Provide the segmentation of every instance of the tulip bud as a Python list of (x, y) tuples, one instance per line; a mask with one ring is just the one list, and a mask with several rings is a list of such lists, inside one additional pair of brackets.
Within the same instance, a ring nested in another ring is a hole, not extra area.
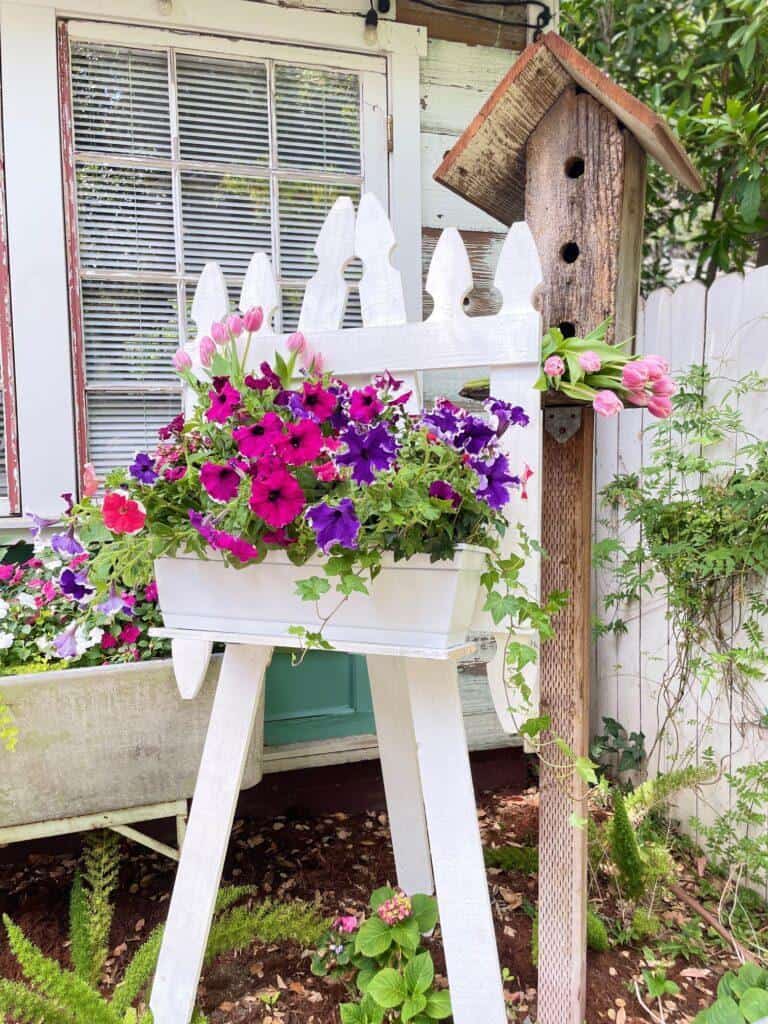
[(216, 350), (216, 345), (212, 338), (208, 336), (204, 336), (200, 341), (199, 346), (199, 356), (200, 362), (203, 367), (210, 367), (212, 360)]
[(672, 403), (669, 397), (661, 395), (650, 395), (647, 407), (650, 413), (654, 416), (661, 419), (667, 418), (672, 413)]
[(658, 379), (652, 380), (651, 389), (654, 395), (661, 396), (665, 396), (669, 397), (674, 395), (677, 391), (677, 386), (671, 377), (665, 375)]
[(545, 360), (544, 365), (544, 374), (550, 377), (554, 378), (563, 376), (565, 372), (565, 364), (562, 358), (557, 355), (552, 355)]
[(182, 371), (191, 369), (192, 365), (192, 361), (188, 352), (183, 348), (179, 348), (175, 353), (172, 359), (173, 365), (177, 371)]
[(286, 340), (286, 345), (289, 351), (300, 353), (307, 351), (307, 342), (305, 337), (302, 332), (298, 331), (289, 336)]
[(243, 315), (243, 321), (245, 329), (249, 332), (258, 332), (263, 324), (264, 318), (263, 309), (260, 307), (252, 307)]
[(228, 343), (229, 339), (229, 333), (226, 325), (222, 322), (214, 322), (211, 327), (211, 334), (216, 344), (221, 345)]
[(243, 318), (236, 314), (232, 314), (227, 319), (226, 324), (229, 331), (233, 338), (237, 337), (242, 333), (244, 325)]
[(649, 377), (648, 367), (645, 361), (641, 359), (626, 364), (622, 370), (622, 385), (629, 390), (635, 390), (642, 389), (648, 381)]

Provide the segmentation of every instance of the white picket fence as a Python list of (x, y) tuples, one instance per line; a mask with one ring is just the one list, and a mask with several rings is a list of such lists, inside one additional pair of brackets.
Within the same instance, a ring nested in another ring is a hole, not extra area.
[[(636, 350), (665, 356), (676, 374), (694, 363), (705, 363), (714, 375), (736, 380), (753, 370), (768, 377), (768, 266), (743, 275), (733, 273), (718, 279), (708, 291), (700, 282), (689, 282), (673, 292), (663, 288), (651, 294), (640, 310)], [(648, 748), (657, 734), (659, 683), (673, 655), (664, 597), (644, 596), (640, 603), (619, 613), (629, 627), (625, 635), (603, 637), (594, 644), (592, 732), (601, 731), (601, 716), (612, 716), (629, 730), (643, 731)], [(595, 539), (617, 535), (630, 544), (636, 539), (636, 530), (600, 505), (599, 492), (617, 473), (641, 472), (651, 439), (642, 432), (651, 419), (646, 412), (630, 411), (617, 418), (598, 422), (595, 468)], [(697, 726), (707, 722), (712, 726), (696, 747), (697, 760), (708, 745), (725, 761), (726, 771), (747, 763), (768, 758), (768, 730), (742, 729), (738, 706), (728, 706), (725, 700), (699, 696), (695, 687), (688, 696), (681, 714), (682, 727), (679, 744), (682, 749), (696, 742)], [(677, 813), (683, 822), (694, 816), (708, 822), (729, 805), (732, 795), (725, 780), (699, 794), (684, 794), (677, 803)], [(768, 438), (768, 399), (745, 398), (743, 408), (747, 428), (761, 438)], [(602, 597), (612, 589), (609, 572), (595, 572), (595, 613), (602, 613)], [(663, 755), (651, 768), (664, 770), (668, 759)], [(762, 683), (763, 703), (768, 708), (768, 680)]]

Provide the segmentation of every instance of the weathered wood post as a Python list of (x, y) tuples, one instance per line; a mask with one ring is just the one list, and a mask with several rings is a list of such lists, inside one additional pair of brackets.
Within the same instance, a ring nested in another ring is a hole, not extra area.
[[(697, 174), (673, 133), (654, 113), (619, 87), (554, 32), (524, 51), (438, 169), (434, 178), (506, 224), (525, 217), (530, 226), (540, 254), (544, 283), (538, 294), (545, 328), (558, 325), (566, 336), (584, 335), (610, 316), (609, 340), (622, 340), (634, 334), (639, 286), (644, 209), (646, 152), (693, 191), (702, 187)], [(557, 638), (542, 649), (541, 712), (551, 715), (551, 735), (563, 738), (578, 757), (588, 753), (591, 598), (590, 594), (594, 418), (592, 407), (557, 396), (544, 396), (542, 543), (549, 556), (542, 566), (542, 593), (567, 589), (572, 599), (556, 621)], [(538, 1024), (583, 1024), (585, 1017), (587, 858), (587, 832), (572, 823), (585, 815), (585, 788), (576, 779), (563, 785), (552, 768), (542, 764), (540, 777), (539, 946)], [(547, 761), (557, 762), (549, 747)]]

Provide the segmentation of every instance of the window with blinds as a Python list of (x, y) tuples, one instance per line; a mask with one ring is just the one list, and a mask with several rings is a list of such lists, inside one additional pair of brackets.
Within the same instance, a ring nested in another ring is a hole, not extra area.
[[(179, 386), (169, 364), (172, 353), (193, 329), (188, 317), (196, 279), (207, 259), (220, 262), (234, 297), (251, 256), (256, 249), (269, 253), (283, 293), (279, 327), (290, 331), (297, 323), (304, 286), (316, 267), (312, 248), (326, 213), (339, 194), (359, 198), (363, 177), (360, 73), (270, 59), (222, 59), (188, 53), (176, 48), (148, 49), (72, 41), (70, 54), (82, 343), (88, 456), (100, 475), (155, 441), (157, 428), (168, 421), (180, 408)], [(346, 320), (356, 322), (358, 306), (351, 298)]]

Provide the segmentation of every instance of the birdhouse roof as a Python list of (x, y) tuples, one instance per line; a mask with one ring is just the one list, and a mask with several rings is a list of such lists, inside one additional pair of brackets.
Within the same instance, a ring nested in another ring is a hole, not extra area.
[(526, 48), (495, 89), (480, 111), (446, 156), (434, 175), (434, 179), (508, 225), (522, 216), (525, 190), (525, 146), (532, 133), (566, 88), (575, 83), (611, 111), (631, 131), (645, 151), (682, 184), (693, 191), (700, 191), (703, 186), (701, 179), (677, 137), (663, 119), (617, 84), (556, 33), (550, 32)]

